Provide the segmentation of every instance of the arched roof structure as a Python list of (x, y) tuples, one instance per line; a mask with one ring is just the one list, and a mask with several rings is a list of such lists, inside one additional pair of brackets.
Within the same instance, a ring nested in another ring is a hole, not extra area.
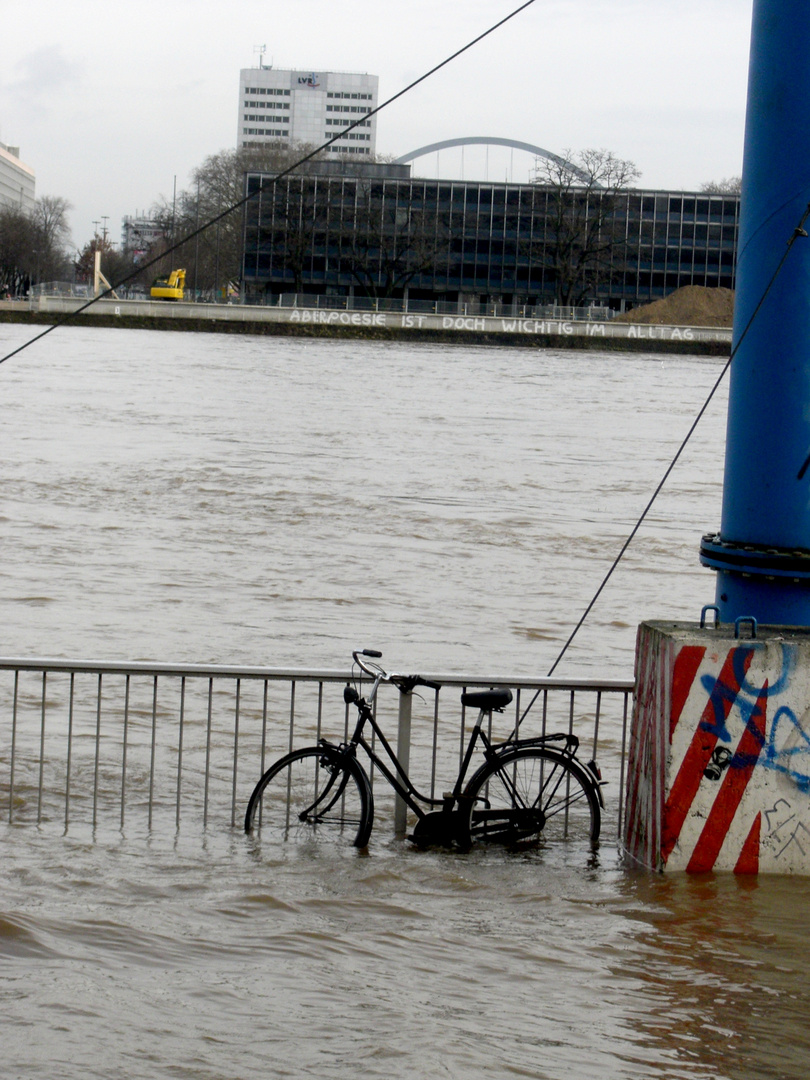
[(500, 137), (475, 136), (450, 139), (426, 145), (401, 156), (395, 160), (397, 164), (405, 164), (419, 157), (446, 149), (468, 145), (489, 145), (502, 146), (523, 151), (538, 157), (542, 157), (567, 167), (584, 182), (592, 182), (592, 178), (562, 157), (536, 145), (516, 140)]

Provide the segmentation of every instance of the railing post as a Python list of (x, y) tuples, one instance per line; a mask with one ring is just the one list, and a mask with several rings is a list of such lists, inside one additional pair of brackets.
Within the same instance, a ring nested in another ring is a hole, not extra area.
[[(397, 745), (397, 756), (405, 773), (409, 773), (410, 757), (412, 702), (412, 692), (400, 694), (399, 703)], [(394, 822), (396, 835), (404, 837), (407, 827), (407, 805), (398, 793), (395, 797)]]

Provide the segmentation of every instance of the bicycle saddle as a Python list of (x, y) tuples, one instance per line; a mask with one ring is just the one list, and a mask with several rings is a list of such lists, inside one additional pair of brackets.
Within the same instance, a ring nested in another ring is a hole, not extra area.
[(466, 692), (462, 693), (461, 700), (463, 705), (487, 711), (500, 711), (512, 701), (513, 696), (510, 689), (497, 689), (484, 691)]

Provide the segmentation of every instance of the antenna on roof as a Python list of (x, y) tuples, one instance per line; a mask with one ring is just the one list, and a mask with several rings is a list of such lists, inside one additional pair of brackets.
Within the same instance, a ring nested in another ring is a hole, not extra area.
[(254, 54), (259, 54), (259, 58), (258, 67), (263, 70), (264, 67), (263, 58), (266, 51), (266, 45), (255, 45), (253, 49)]

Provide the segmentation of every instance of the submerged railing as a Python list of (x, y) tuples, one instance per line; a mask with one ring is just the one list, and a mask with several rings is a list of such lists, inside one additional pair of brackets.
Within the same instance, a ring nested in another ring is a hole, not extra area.
[[(7, 823), (139, 830), (239, 827), (251, 789), (265, 767), (289, 749), (314, 743), (318, 738), (345, 739), (354, 720), (341, 696), (350, 671), (0, 658), (0, 806)], [(505, 739), (521, 716), (521, 737), (562, 730), (579, 735), (584, 760), (597, 757), (604, 773), (607, 810), (604, 835), (621, 828), (625, 744), (633, 684), (630, 680), (537, 679), (423, 672), (426, 677), (442, 684), (442, 690), (403, 696), (391, 686), (382, 686), (376, 714), (420, 789), (431, 796), (452, 785), (474, 717), (461, 706), (460, 693), (468, 687), (510, 686), (515, 699), (503, 715), (495, 714), (494, 737)], [(386, 782), (374, 784), (377, 829), (404, 819)]]

